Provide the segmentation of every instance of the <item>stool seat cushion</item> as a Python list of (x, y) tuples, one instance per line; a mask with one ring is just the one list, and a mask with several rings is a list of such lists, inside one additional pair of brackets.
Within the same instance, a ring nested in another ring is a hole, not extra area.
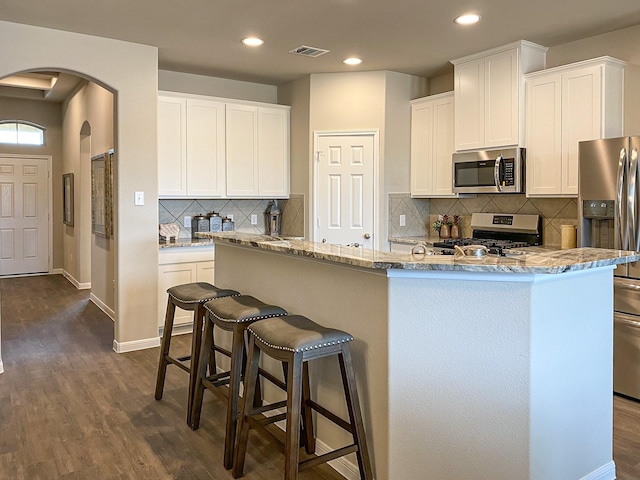
[(206, 282), (195, 282), (193, 283), (183, 284), (171, 287), (167, 291), (168, 295), (180, 302), (185, 303), (199, 303), (208, 301), (216, 298), (240, 295), (240, 293), (234, 290), (218, 288)]
[(248, 329), (261, 342), (271, 348), (296, 352), (311, 350), (342, 343), (349, 342), (354, 338), (348, 333), (340, 330), (324, 327), (303, 316), (297, 315), (293, 315), (264, 321), (259, 321), (252, 324)]
[(240, 296), (229, 297), (218, 299), (205, 303), (204, 308), (219, 320), (231, 323), (235, 323), (252, 322), (258, 320), (287, 315), (287, 311), (279, 306), (269, 305), (252, 296), (246, 295), (238, 295)]

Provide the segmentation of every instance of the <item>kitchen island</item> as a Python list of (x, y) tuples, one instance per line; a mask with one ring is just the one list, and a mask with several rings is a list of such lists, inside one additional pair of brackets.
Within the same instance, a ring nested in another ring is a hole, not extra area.
[[(399, 254), (230, 232), (210, 235), (216, 243), (216, 285), (236, 289), (331, 327), (344, 329), (355, 336), (352, 348), (365, 424), (377, 480), (526, 479), (536, 480), (615, 479), (615, 467), (612, 458), (612, 404), (613, 270), (617, 264), (640, 260), (639, 253), (597, 249), (515, 251), (513, 256), (473, 258), (448, 256)], [(339, 377), (333, 364), (324, 369), (321, 361), (311, 367), (313, 397), (345, 414)], [(318, 419), (319, 450), (346, 444), (346, 436)], [(335, 465), (347, 478), (357, 478), (355, 468), (347, 461)]]

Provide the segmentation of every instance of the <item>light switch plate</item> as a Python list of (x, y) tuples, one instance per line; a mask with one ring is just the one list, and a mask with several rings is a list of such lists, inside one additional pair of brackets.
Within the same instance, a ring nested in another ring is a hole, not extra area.
[(187, 228), (191, 228), (191, 216), (185, 216), (184, 219), (183, 225)]
[(251, 220), (250, 218), (251, 224), (252, 225), (257, 225), (257, 214), (251, 214)]
[(140, 206), (144, 205), (144, 192), (137, 191), (136, 193), (135, 191), (135, 198), (134, 203), (136, 206)]
[(406, 215), (400, 215), (399, 218), (399, 226), (403, 227), (406, 226)]

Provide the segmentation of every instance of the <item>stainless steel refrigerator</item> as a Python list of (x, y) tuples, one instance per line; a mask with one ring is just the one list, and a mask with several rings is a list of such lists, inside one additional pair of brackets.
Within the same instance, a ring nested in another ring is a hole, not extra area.
[[(640, 247), (640, 136), (579, 142), (578, 246), (586, 246), (639, 251)], [(616, 267), (614, 281), (614, 392), (640, 400), (640, 262)]]

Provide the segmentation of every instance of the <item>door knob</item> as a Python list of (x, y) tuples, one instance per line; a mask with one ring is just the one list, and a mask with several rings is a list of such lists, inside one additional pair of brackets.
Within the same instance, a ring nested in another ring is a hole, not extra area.
[(370, 239), (371, 237), (372, 236), (368, 233), (365, 233), (364, 236), (365, 239)]

